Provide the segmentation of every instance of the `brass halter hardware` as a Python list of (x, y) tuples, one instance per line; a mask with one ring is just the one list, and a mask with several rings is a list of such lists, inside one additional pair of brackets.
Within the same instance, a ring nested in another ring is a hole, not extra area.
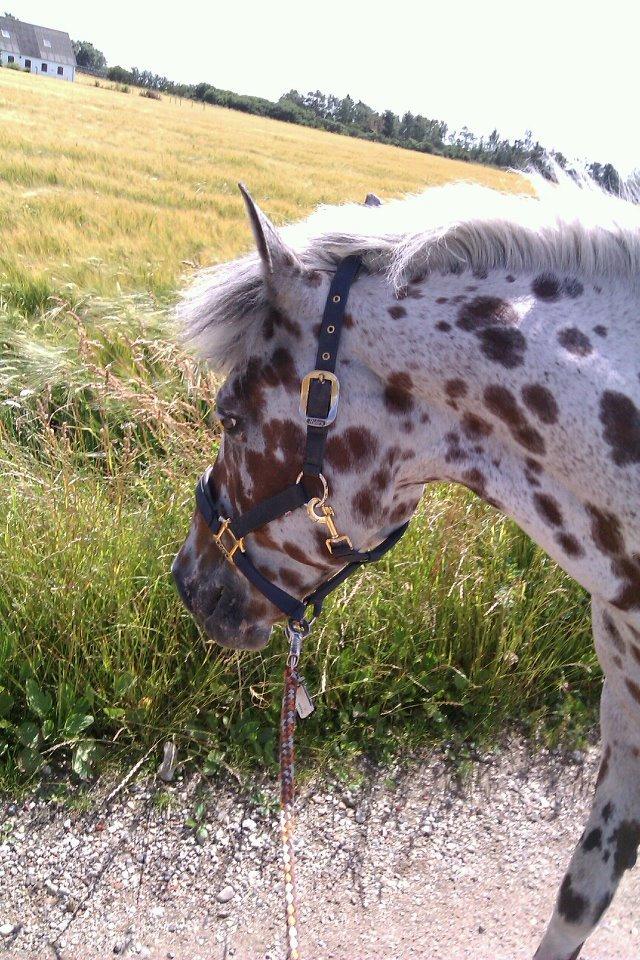
[[(231, 519), (220, 518), (221, 524), (217, 531), (213, 534), (213, 538), (216, 544), (223, 553), (228, 561), (233, 563), (233, 557), (237, 550), (245, 553), (245, 547), (244, 538), (237, 538), (230, 527)], [(230, 545), (225, 544), (222, 539), (225, 535), (231, 540)]]
[[(324, 502), (324, 499), (314, 498), (307, 503), (306, 507), (309, 518), (314, 522), (326, 525), (330, 535), (325, 541), (326, 547), (332, 556), (334, 548), (339, 544), (346, 544), (349, 550), (353, 550), (353, 544), (349, 537), (345, 535), (340, 535), (336, 527), (334, 520), (335, 513), (332, 507)], [(320, 515), (315, 510), (319, 507), (322, 512)]]

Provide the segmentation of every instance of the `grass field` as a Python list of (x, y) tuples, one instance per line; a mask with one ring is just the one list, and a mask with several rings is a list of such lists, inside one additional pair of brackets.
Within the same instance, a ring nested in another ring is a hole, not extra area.
[[(253, 760), (273, 762), (283, 644), (278, 636), (265, 655), (232, 655), (208, 646), (183, 611), (169, 579), (170, 560), (188, 525), (194, 480), (215, 452), (216, 435), (210, 416), (215, 380), (174, 345), (168, 318), (175, 291), (196, 266), (227, 259), (249, 247), (249, 233), (235, 181), (242, 179), (277, 222), (299, 217), (319, 203), (363, 198), (368, 190), (389, 197), (454, 178), (473, 178), (508, 190), (518, 182), (509, 174), (165, 98), (160, 103), (83, 80), (73, 85), (0, 69), (0, 122), (11, 135), (0, 140), (0, 571), (0, 749), (6, 773), (31, 772), (72, 752), (75, 772), (86, 776), (98, 755), (140, 754), (174, 735), (183, 756), (205, 757), (205, 769)], [(393, 749), (399, 744), (493, 736), (511, 721), (558, 731), (590, 721), (600, 682), (590, 642), (586, 597), (521, 533), (470, 495), (441, 486), (428, 492), (412, 531), (390, 559), (339, 594), (304, 654), (310, 688), (321, 691), (317, 712), (300, 733), (306, 751), (343, 758), (364, 747)]]

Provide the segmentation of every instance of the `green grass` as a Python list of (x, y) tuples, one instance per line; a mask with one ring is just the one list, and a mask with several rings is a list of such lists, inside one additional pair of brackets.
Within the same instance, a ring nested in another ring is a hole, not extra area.
[[(95, 301), (77, 311), (61, 306), (31, 319), (6, 310), (0, 373), (6, 386), (0, 412), (0, 440), (4, 517), (0, 538), (0, 679), (5, 690), (4, 739), (8, 764), (34, 770), (42, 759), (66, 756), (76, 742), (87, 748), (100, 741), (104, 756), (123, 749), (137, 753), (171, 736), (179, 741), (182, 754), (204, 757), (208, 766), (274, 761), (284, 645), (278, 632), (266, 654), (229, 654), (207, 643), (180, 605), (169, 575), (170, 562), (184, 535), (192, 507), (192, 487), (202, 466), (214, 455), (215, 433), (207, 414), (216, 388), (211, 376), (183, 356), (166, 337), (162, 313), (137, 298), (112, 304)], [(306, 750), (343, 759), (362, 749), (395, 749), (401, 744), (492, 737), (515, 720), (530, 730), (560, 728), (589, 721), (600, 684), (590, 637), (587, 597), (520, 531), (474, 497), (440, 485), (429, 492), (409, 533), (389, 558), (340, 591), (305, 648), (304, 670), (312, 691), (320, 691), (317, 713), (300, 728)]]
[[(215, 454), (217, 435), (209, 414), (216, 387), (213, 377), (177, 348), (167, 321), (172, 291), (197, 260), (225, 259), (246, 247), (248, 232), (232, 179), (251, 181), (276, 217), (296, 216), (320, 201), (363, 195), (371, 188), (390, 195), (459, 175), (461, 165), (209, 108), (202, 109), (1, 71), (0, 110), (14, 124), (11, 145), (0, 144), (0, 227), (12, 237), (0, 255), (0, 775), (8, 784), (71, 756), (75, 773), (84, 778), (103, 760), (158, 756), (164, 739), (176, 738), (182, 759), (197, 758), (205, 771), (274, 763), (284, 642), (279, 632), (264, 654), (231, 654), (212, 646), (200, 635), (182, 607), (169, 577), (170, 562), (189, 525), (195, 479)], [(303, 753), (341, 764), (364, 749), (382, 753), (417, 744), (495, 738), (510, 724), (556, 736), (591, 724), (601, 682), (590, 637), (587, 597), (522, 532), (466, 492), (439, 485), (429, 490), (410, 532), (389, 558), (340, 590), (305, 647), (304, 671), (318, 709), (299, 729)], [(67, 118), (55, 143), (43, 135), (42, 117), (56, 108)], [(463, 173), (509, 185), (507, 176), (466, 166)]]

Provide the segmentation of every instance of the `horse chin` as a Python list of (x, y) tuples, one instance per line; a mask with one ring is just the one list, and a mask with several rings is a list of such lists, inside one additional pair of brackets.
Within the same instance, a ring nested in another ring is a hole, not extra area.
[(262, 650), (268, 643), (273, 629), (269, 626), (240, 624), (239, 626), (226, 624), (215, 612), (202, 623), (202, 625), (208, 637), (223, 648), (238, 650)]

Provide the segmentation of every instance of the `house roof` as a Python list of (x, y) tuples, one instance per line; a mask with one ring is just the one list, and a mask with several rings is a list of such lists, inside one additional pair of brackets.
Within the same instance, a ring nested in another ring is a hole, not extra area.
[(65, 65), (76, 65), (76, 60), (69, 34), (65, 32), (31, 24), (0, 15), (0, 50), (19, 56), (49, 61)]

